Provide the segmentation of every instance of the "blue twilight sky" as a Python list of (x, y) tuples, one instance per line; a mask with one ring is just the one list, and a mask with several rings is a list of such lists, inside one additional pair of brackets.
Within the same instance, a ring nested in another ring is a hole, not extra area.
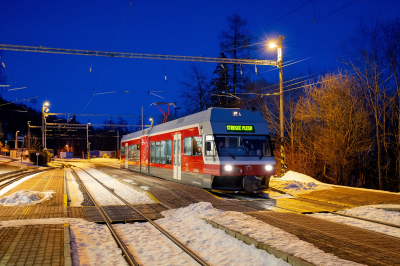
[[(267, 41), (281, 35), (285, 36), (284, 45), (284, 61), (302, 61), (291, 66), (294, 71), (306, 73), (310, 68), (322, 71), (335, 70), (342, 66), (335, 60), (341, 51), (341, 44), (349, 44), (349, 38), (356, 36), (361, 20), (370, 21), (372, 17), (387, 21), (400, 15), (400, 0), (357, 0), (332, 0), (244, 1), (231, 0), (175, 1), (142, 1), (130, 0), (40, 1), (0, 0), (0, 43), (33, 46), (125, 52), (218, 57), (220, 52), (219, 45), (219, 34), (228, 28), (227, 16), (235, 13), (248, 20), (247, 29), (255, 36), (255, 42)], [(6, 66), (9, 77), (7, 81), (11, 88), (28, 87), (27, 89), (10, 91), (5, 87), (0, 92), (5, 99), (12, 100), (38, 96), (35, 108), (40, 109), (42, 101), (51, 101), (50, 111), (55, 112), (111, 114), (140, 114), (141, 105), (147, 115), (159, 114), (157, 107), (149, 105), (156, 101), (169, 102), (180, 101), (178, 96), (182, 88), (178, 82), (184, 79), (182, 73), (193, 63), (155, 60), (112, 58), (6, 51), (2, 51), (1, 59)], [(271, 81), (278, 80), (278, 70), (269, 66), (258, 66), (258, 75), (254, 75), (254, 67), (250, 68), (251, 78), (265, 78)], [(276, 51), (255, 51), (251, 58), (276, 60)], [(210, 74), (214, 71), (216, 63), (194, 63)], [(104, 94), (93, 97), (94, 93), (108, 92), (119, 90), (135, 92)], [(158, 94), (166, 99), (150, 95), (146, 91), (166, 91)], [(305, 3), (305, 5), (277, 22), (273, 22)], [(133, 125), (135, 119), (129, 117), (128, 122)], [(89, 118), (78, 118), (85, 124)], [(347, 7), (328, 15), (350, 3)], [(92, 74), (88, 72), (92, 65)], [(100, 122), (91, 118), (91, 122)], [(167, 83), (164, 78), (166, 71)]]

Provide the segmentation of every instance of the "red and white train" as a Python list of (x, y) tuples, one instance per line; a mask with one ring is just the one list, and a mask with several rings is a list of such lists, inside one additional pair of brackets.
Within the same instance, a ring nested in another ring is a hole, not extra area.
[(262, 188), (268, 181), (270, 176), (275, 174), (275, 161), (269, 135), (268, 127), (260, 112), (255, 111), (223, 108), (210, 108), (204, 111), (123, 136), (121, 143), (121, 167), (137, 172), (158, 177), (169, 180), (194, 186), (216, 190), (244, 190), (252, 191)]

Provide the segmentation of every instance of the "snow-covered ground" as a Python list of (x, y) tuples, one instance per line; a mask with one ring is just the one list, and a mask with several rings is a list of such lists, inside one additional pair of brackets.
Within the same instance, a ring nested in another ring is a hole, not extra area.
[(371, 222), (365, 221), (359, 219), (347, 217), (342, 216), (329, 213), (314, 213), (316, 214), (311, 214), (311, 216), (340, 223), (354, 226), (384, 234), (385, 234), (400, 238), (400, 229), (389, 226), (384, 225)]
[[(23, 178), (11, 184), (0, 190), (0, 196), (4, 195), (6, 193), (17, 186), (22, 183), (39, 174), (41, 173), (35, 173), (37, 174), (30, 175)], [(49, 175), (52, 175), (48, 173), (46, 173)]]
[(8, 196), (6, 196), (0, 199), (0, 206), (20, 206), (38, 204), (48, 200), (53, 197), (54, 191), (43, 191), (45, 192), (36, 191), (22, 190), (14, 193)]
[(82, 170), (78, 168), (74, 168), (75, 171), (87, 188), (95, 198), (97, 202), (101, 205), (124, 205), (124, 203), (112, 194), (100, 184), (85, 172)]
[(400, 212), (392, 211), (388, 211), (380, 209), (379, 208), (380, 205), (373, 205), (369, 206), (363, 206), (345, 210), (338, 212), (345, 214), (369, 219), (374, 220), (391, 224), (399, 225), (400, 227)]
[(84, 199), (82, 192), (79, 190), (79, 186), (72, 174), (71, 171), (73, 171), (69, 168), (65, 169), (65, 176), (67, 181), (68, 193), (70, 201), (70, 206), (72, 207), (81, 206), (82, 203)]
[(309, 176), (292, 171), (288, 171), (283, 177), (279, 178), (272, 178), (271, 181), (281, 181), (273, 185), (273, 187), (279, 190), (285, 191), (287, 193), (294, 195), (302, 194), (307, 193), (318, 190), (322, 190), (331, 189), (332, 187), (321, 182), (316, 180)]
[[(115, 193), (127, 201), (132, 204), (143, 204), (154, 203), (154, 201), (143, 192), (140, 192), (116, 180), (108, 175), (93, 168), (92, 168), (90, 164), (84, 163), (75, 163), (75, 165), (80, 167), (85, 170), (109, 188), (114, 189), (114, 193)], [(104, 188), (99, 184), (91, 177), (83, 171), (78, 168), (74, 168), (77, 172), (84, 182), (88, 183), (89, 188), (94, 195), (99, 201), (101, 205), (123, 205), (123, 203)], [(115, 200), (117, 199), (117, 203)]]
[[(237, 212), (226, 212), (213, 209), (210, 203), (199, 203), (197, 207), (192, 205), (186, 208), (194, 208), (193, 212), (197, 213), (198, 216), (206, 218), (224, 226), (230, 229), (251, 237), (257, 240), (270, 245), (280, 250), (294, 255), (317, 265), (361, 265), (354, 262), (341, 259), (329, 253), (326, 253), (309, 243), (299, 239), (295, 236), (280, 229), (267, 224), (250, 216)], [(185, 217), (185, 209), (177, 209), (170, 213), (177, 217)]]

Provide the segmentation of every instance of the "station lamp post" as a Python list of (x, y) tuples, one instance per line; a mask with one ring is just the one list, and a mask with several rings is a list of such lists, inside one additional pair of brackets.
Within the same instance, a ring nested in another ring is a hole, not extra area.
[(44, 113), (50, 112), (49, 111), (48, 105), (49, 107), (50, 105), (51, 104), (47, 101), (43, 103), (42, 108), (42, 147), (43, 145), (44, 149), (47, 149), (46, 136), (46, 118), (48, 115)]
[(284, 119), (283, 98), (283, 71), (282, 50), (282, 41), (284, 37), (280, 35), (279, 37), (278, 44), (272, 43), (268, 44), (270, 48), (277, 48), (277, 65), (279, 69), (280, 89), (280, 133), (281, 155), (281, 176), (283, 176), (285, 172), (286, 165), (285, 165), (284, 144)]
[(20, 131), (16, 131), (15, 142), (15, 149), (18, 150), (18, 132)]

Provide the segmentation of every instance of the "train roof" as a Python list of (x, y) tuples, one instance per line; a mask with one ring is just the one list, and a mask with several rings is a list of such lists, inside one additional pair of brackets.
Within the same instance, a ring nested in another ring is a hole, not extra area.
[(147, 128), (143, 131), (139, 131), (132, 133), (123, 136), (121, 141), (125, 141), (130, 139), (134, 139), (149, 134), (153, 135), (158, 133), (201, 123), (210, 123), (214, 134), (220, 134), (227, 133), (226, 129), (226, 125), (230, 123), (233, 125), (254, 125), (255, 131), (254, 133), (263, 134), (268, 134), (268, 127), (265, 120), (259, 111), (243, 110), (235, 108), (209, 108), (209, 109), (187, 116), (154, 126), (153, 128)]

